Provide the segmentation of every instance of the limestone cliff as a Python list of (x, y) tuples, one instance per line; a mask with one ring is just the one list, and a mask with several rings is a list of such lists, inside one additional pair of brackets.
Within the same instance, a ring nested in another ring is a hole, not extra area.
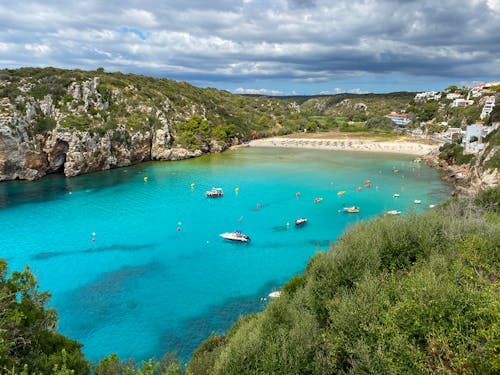
[(498, 167), (494, 161), (500, 154), (500, 147), (495, 140), (498, 134), (493, 134), (495, 138), (492, 139), (486, 144), (484, 149), (474, 156), (471, 163), (465, 163), (460, 165), (452, 164), (438, 158), (438, 153), (426, 155), (423, 159), (428, 165), (441, 171), (442, 178), (452, 183), (455, 187), (455, 194), (466, 196), (475, 196), (478, 191), (500, 186), (500, 172)]
[(226, 121), (220, 121), (218, 126), (208, 123), (218, 131), (217, 136), (207, 131), (203, 134), (184, 132), (182, 126), (194, 116), (207, 120), (207, 109), (205, 104), (182, 99), (184, 92), (173, 94), (160, 91), (167, 85), (154, 82), (159, 88), (146, 81), (149, 86), (145, 90), (140, 79), (135, 85), (122, 77), (101, 75), (92, 77), (91, 73), (77, 74), (71, 78), (66, 70), (62, 79), (57, 73), (45, 72), (41, 78), (18, 74), (13, 77), (7, 74), (0, 76), (0, 88), (3, 95), (0, 99), (0, 181), (17, 179), (34, 180), (50, 173), (64, 173), (67, 177), (96, 171), (125, 166), (149, 160), (179, 160), (211, 152), (219, 152), (241, 141), (244, 133), (234, 134), (226, 131)]

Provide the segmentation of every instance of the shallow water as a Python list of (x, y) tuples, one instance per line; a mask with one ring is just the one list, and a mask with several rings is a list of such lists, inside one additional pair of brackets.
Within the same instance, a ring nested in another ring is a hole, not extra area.
[[(0, 256), (7, 259), (11, 270), (30, 265), (42, 288), (52, 293), (51, 305), (58, 309), (61, 332), (83, 343), (85, 352), (93, 361), (115, 352), (122, 358), (144, 359), (174, 350), (185, 359), (213, 331), (222, 333), (243, 314), (262, 310), (267, 302), (261, 300), (295, 274), (302, 272), (309, 258), (318, 251), (327, 250), (348, 225), (392, 209), (418, 212), (449, 197), (450, 187), (440, 180), (435, 170), (412, 163), (413, 156), (291, 149), (249, 148), (179, 162), (157, 162), (67, 179), (60, 176), (49, 176), (37, 182), (12, 182), (0, 184)], [(227, 242), (219, 237), (219, 233), (240, 229), (253, 238), (249, 244)], [(204, 193), (214, 186), (223, 187), (225, 194), (223, 198), (208, 199)], [(360, 205), (360, 214), (339, 213), (343, 206)], [(303, 227), (295, 228), (292, 221), (303, 216), (310, 220)], [(371, 180), (371, 189), (362, 186), (365, 179)], [(422, 204), (414, 205), (414, 199), (422, 199)], [(320, 203), (313, 203), (316, 197), (324, 198)], [(346, 191), (345, 196), (338, 196), (337, 191)]]

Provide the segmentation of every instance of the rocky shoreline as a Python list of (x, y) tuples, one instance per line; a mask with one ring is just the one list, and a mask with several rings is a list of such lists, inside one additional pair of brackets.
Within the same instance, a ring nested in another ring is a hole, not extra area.
[(500, 186), (500, 174), (498, 169), (484, 169), (484, 157), (483, 152), (477, 155), (475, 163), (471, 165), (469, 164), (457, 165), (449, 164), (445, 161), (439, 160), (438, 156), (439, 152), (432, 152), (421, 157), (423, 162), (430, 167), (437, 170), (443, 180), (452, 184), (454, 188), (452, 196), (464, 196), (468, 197), (475, 196), (481, 190)]

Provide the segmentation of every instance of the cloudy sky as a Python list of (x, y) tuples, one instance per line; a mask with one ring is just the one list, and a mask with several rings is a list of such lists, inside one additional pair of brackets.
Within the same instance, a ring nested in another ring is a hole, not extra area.
[(12, 1), (0, 0), (0, 68), (13, 68), (23, 66), (47, 66), (88, 69), (104, 67), (106, 71), (131, 72), (186, 81), (202, 87), (210, 86), (235, 92), (284, 95), (350, 92), (387, 92), (401, 90), (416, 91), (428, 89), (441, 89), (451, 84), (463, 84), (500, 79), (500, 0), (195, 0), (79, 0)]

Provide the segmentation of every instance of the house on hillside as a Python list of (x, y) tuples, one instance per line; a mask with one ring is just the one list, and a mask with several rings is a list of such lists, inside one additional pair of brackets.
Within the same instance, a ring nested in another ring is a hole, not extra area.
[(433, 91), (429, 91), (427, 92), (417, 93), (415, 96), (414, 100), (417, 102), (420, 102), (430, 100), (440, 100), (441, 98), (441, 93), (439, 92)]
[(493, 109), (495, 106), (495, 96), (488, 96), (490, 97), (486, 97), (486, 100), (481, 113), (480, 118), (481, 120), (488, 116), (493, 110)]
[(405, 126), (411, 122), (407, 114), (391, 112), (390, 114), (385, 116), (386, 117), (390, 119), (395, 125), (404, 127)]
[(500, 127), (500, 123), (496, 122), (489, 126), (485, 126), (485, 125), (481, 123), (477, 123), (472, 125), (468, 125), (464, 136), (462, 142), (464, 148), (464, 152), (469, 154), (473, 153), (477, 153), (484, 149), (484, 140), (486, 136), (495, 130)]
[(480, 83), (482, 84), (478, 84), (473, 87), (470, 92), (471, 92), (472, 97), (479, 97), (482, 95), (482, 91), (484, 88), (485, 83)]
[(453, 100), (461, 97), (463, 95), (459, 92), (452, 92), (454, 93), (449, 93), (446, 95), (446, 99), (451, 100)]
[(474, 104), (474, 100), (471, 100), (460, 98), (456, 99), (455, 98), (451, 104), (452, 107), (466, 107), (470, 105)]

